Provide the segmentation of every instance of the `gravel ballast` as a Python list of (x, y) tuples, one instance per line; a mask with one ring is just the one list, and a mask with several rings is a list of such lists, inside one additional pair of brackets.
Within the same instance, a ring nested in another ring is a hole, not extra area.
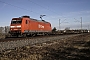
[(4, 42), (0, 42), (0, 51), (4, 50), (5, 49), (14, 49), (16, 47), (20, 47), (28, 45), (28, 44), (31, 45), (38, 43), (43, 43), (43, 42), (55, 40), (69, 38), (67, 37), (78, 36), (76, 35), (66, 35), (60, 36), (62, 35), (58, 36), (51, 37), (45, 38), (47, 37), (43, 38), (45, 37), (41, 38), (30, 39), (20, 40), (12, 41)]
[[(65, 37), (58, 39), (55, 38), (54, 40), (49, 37), (50, 40), (47, 41), (42, 43), (37, 43), (30, 45), (29, 44), (25, 46), (21, 47), (17, 47), (13, 49), (7, 49), (0, 52), (0, 60), (90, 60), (90, 33), (88, 34), (73, 36), (69, 36), (65, 38)], [(46, 39), (48, 39), (47, 37)]]

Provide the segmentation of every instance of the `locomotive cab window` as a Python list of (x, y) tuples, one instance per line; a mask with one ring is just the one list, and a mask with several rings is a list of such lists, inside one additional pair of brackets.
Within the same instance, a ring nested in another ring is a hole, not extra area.
[(21, 24), (22, 22), (22, 20), (13, 20), (12, 19), (11, 24)]

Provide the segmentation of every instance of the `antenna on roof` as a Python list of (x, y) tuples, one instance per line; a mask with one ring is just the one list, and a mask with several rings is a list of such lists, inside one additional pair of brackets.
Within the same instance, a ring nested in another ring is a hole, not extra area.
[(43, 20), (42, 17), (47, 15), (40, 15), (41, 20)]

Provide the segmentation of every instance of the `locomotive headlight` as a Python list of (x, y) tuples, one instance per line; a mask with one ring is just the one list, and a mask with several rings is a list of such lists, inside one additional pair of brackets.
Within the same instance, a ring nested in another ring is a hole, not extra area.
[(11, 26), (9, 27), (14, 28), (16, 26)]
[(20, 25), (21, 26), (16, 26), (19, 28), (22, 26)]

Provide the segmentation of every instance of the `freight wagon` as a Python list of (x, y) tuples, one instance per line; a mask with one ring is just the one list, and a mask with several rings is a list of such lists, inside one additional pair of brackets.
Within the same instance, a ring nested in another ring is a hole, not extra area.
[(45, 34), (43, 35), (48, 34), (50, 34), (52, 30), (51, 25), (50, 23), (43, 20), (39, 20), (31, 18), (28, 16), (21, 16), (23, 17), (16, 18), (12, 18), (10, 26), (10, 32), (8, 32), (12, 35), (10, 36), (18, 36), (16, 37), (20, 36), (24, 36), (23, 37), (31, 35), (32, 36), (40, 34)]

